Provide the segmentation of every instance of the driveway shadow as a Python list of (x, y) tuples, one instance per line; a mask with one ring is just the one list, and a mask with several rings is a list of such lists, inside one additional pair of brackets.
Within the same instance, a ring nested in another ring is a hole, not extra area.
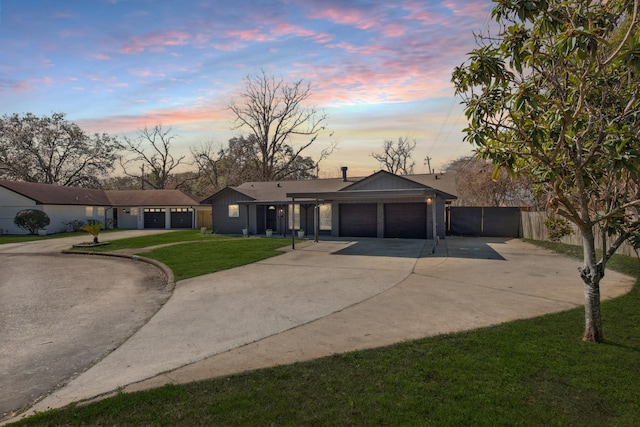
[(332, 254), (337, 255), (376, 256), (408, 258), (445, 257), (475, 259), (506, 260), (498, 253), (489, 244), (503, 244), (511, 238), (487, 238), (465, 237), (448, 237), (440, 241), (433, 252), (433, 240), (407, 239), (392, 239), (360, 238), (353, 244)]
[(477, 259), (504, 260), (506, 259), (492, 248), (489, 244), (503, 244), (513, 238), (466, 237), (458, 237), (448, 236), (445, 240), (441, 240), (436, 250), (435, 256), (444, 256), (452, 258)]
[(425, 246), (429, 246), (429, 251), (431, 247), (428, 240), (410, 239), (388, 239), (366, 238), (359, 238), (356, 242), (346, 248), (333, 253), (332, 255), (343, 255), (376, 256), (408, 258), (417, 258), (421, 257)]

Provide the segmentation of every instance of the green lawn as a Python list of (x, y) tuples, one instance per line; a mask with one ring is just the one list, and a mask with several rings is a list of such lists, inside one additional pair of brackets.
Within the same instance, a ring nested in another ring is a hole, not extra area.
[[(49, 234), (43, 236), (37, 235), (20, 235), (10, 234), (0, 235), (0, 244), (11, 243), (19, 243), (32, 241), (37, 240), (54, 239), (67, 237), (84, 236), (86, 237), (88, 241), (92, 240), (92, 236), (90, 236), (87, 232), (83, 231), (78, 231), (76, 232), (65, 232)], [(123, 229), (110, 229), (108, 230), (101, 230), (100, 237), (101, 235), (119, 231), (123, 231)]]
[[(464, 333), (445, 335), (402, 343), (387, 347), (332, 356), (308, 362), (272, 368), (179, 386), (166, 386), (153, 390), (117, 396), (85, 406), (72, 406), (39, 414), (22, 421), (18, 425), (43, 426), (79, 425), (155, 426), (274, 425), (316, 426), (323, 425), (433, 425), (526, 426), (555, 425), (578, 426), (587, 425), (640, 426), (640, 287), (637, 283), (628, 295), (602, 303), (606, 343), (597, 345), (582, 343), (583, 308)], [(610, 266), (640, 279), (640, 263), (636, 258), (615, 257)], [(553, 244), (554, 248), (570, 252), (565, 246)]]
[(230, 239), (216, 239), (195, 243), (183, 244), (155, 249), (150, 252), (140, 253), (144, 256), (155, 259), (165, 264), (173, 271), (176, 281), (188, 278), (245, 265), (278, 255), (283, 253), (279, 249), (291, 244), (290, 240), (282, 239), (260, 239), (234, 238)]
[(88, 233), (84, 232), (67, 232), (65, 233), (61, 233), (49, 234), (44, 236), (36, 235), (0, 235), (0, 244), (13, 243), (19, 243), (33, 241), (37, 240), (52, 239), (67, 237), (81, 236), (83, 235), (89, 238), (91, 237)]
[[(107, 252), (125, 249), (133, 249), (135, 253), (160, 261), (169, 267), (173, 271), (176, 281), (211, 273), (248, 264), (283, 253), (277, 249), (285, 247), (291, 244), (290, 239), (274, 238), (247, 238), (231, 236), (206, 234), (202, 235), (199, 231), (191, 230), (185, 230), (168, 233), (158, 234), (115, 240), (108, 245), (88, 249), (82, 248), (76, 250), (99, 252)], [(135, 249), (140, 249), (154, 247), (161, 245), (169, 245), (149, 250), (135, 252)], [(106, 241), (109, 239), (100, 239)]]

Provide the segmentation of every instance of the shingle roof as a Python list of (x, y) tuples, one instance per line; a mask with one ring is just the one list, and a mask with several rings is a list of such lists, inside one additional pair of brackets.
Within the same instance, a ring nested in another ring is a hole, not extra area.
[(23, 196), (33, 200), (38, 204), (61, 205), (120, 206), (177, 206), (196, 205), (200, 203), (178, 190), (113, 190), (89, 189), (77, 187), (70, 187), (48, 184), (0, 180), (0, 185)]
[[(224, 191), (230, 189), (238, 192), (250, 198), (259, 203), (286, 202), (290, 199), (287, 196), (288, 193), (326, 193), (337, 192), (369, 177), (350, 177), (346, 183), (342, 178), (306, 180), (278, 181), (247, 182), (235, 187), (229, 187), (203, 200), (202, 203), (209, 203)], [(416, 182), (420, 184), (451, 195), (455, 197), (457, 193), (455, 185), (455, 175), (450, 173), (448, 174), (423, 174), (402, 176), (402, 178)]]
[(337, 191), (348, 186), (362, 178), (350, 178), (346, 183), (340, 178), (334, 179), (327, 179), (284, 181), (258, 182), (247, 182), (232, 188), (237, 191), (250, 197), (257, 201), (267, 202), (288, 201), (286, 193), (303, 192), (326, 192)]
[(33, 200), (39, 204), (78, 205), (109, 206), (111, 203), (103, 190), (74, 187), (70, 187), (48, 184), (0, 180), (0, 186), (4, 187), (23, 196)]
[(199, 204), (199, 202), (183, 193), (179, 190), (107, 190), (105, 192), (112, 205), (117, 206), (165, 206), (174, 205), (178, 206), (193, 205)]
[(456, 186), (455, 173), (441, 173), (439, 174), (420, 174), (405, 176), (406, 178), (432, 188), (457, 197), (458, 192)]

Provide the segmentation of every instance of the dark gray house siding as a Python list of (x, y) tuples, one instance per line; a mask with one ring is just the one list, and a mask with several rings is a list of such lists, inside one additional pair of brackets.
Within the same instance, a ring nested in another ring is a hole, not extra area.
[[(286, 235), (291, 233), (291, 223), (294, 222), (294, 231), (303, 230), (308, 237), (315, 234), (317, 213), (322, 206), (323, 227), (318, 220), (318, 235), (329, 235), (338, 237), (360, 237), (433, 239), (435, 234), (443, 239), (446, 231), (445, 220), (445, 206), (454, 196), (417, 181), (381, 171), (365, 178), (359, 178), (352, 181), (332, 181), (322, 180), (271, 182), (250, 182), (237, 187), (227, 188), (206, 199), (205, 203), (212, 203), (213, 232), (225, 234), (240, 234), (245, 227), (251, 235), (264, 235), (267, 229), (271, 229), (275, 235)], [(229, 205), (237, 205), (237, 217), (229, 217)], [(292, 206), (295, 206), (295, 222), (290, 219)], [(326, 206), (331, 206), (330, 221)], [(433, 177), (432, 182), (439, 182)]]
[[(247, 227), (248, 222), (251, 218), (250, 213), (246, 204), (241, 204), (252, 200), (251, 198), (231, 189), (223, 189), (218, 195), (212, 205), (212, 229), (214, 233), (223, 234), (241, 234), (243, 228)], [(230, 205), (237, 205), (238, 211), (238, 216), (229, 216), (229, 209)]]

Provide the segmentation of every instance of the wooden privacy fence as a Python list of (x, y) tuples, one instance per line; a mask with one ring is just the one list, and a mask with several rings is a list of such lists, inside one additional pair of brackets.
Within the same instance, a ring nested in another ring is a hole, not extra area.
[(212, 214), (210, 206), (208, 209), (198, 207), (197, 216), (198, 216), (197, 221), (198, 227), (202, 227), (211, 228), (212, 226)]
[[(534, 240), (550, 241), (548, 231), (544, 223), (549, 217), (548, 212), (536, 212), (522, 211), (521, 214), (522, 237)], [(560, 242), (568, 244), (582, 246), (582, 239), (578, 229), (572, 222), (570, 225), (574, 232), (569, 236), (563, 237)], [(630, 256), (636, 256), (636, 250), (629, 244), (626, 241), (615, 253)], [(596, 249), (602, 249), (602, 240), (596, 235)], [(607, 245), (610, 245), (615, 239), (609, 237)]]

